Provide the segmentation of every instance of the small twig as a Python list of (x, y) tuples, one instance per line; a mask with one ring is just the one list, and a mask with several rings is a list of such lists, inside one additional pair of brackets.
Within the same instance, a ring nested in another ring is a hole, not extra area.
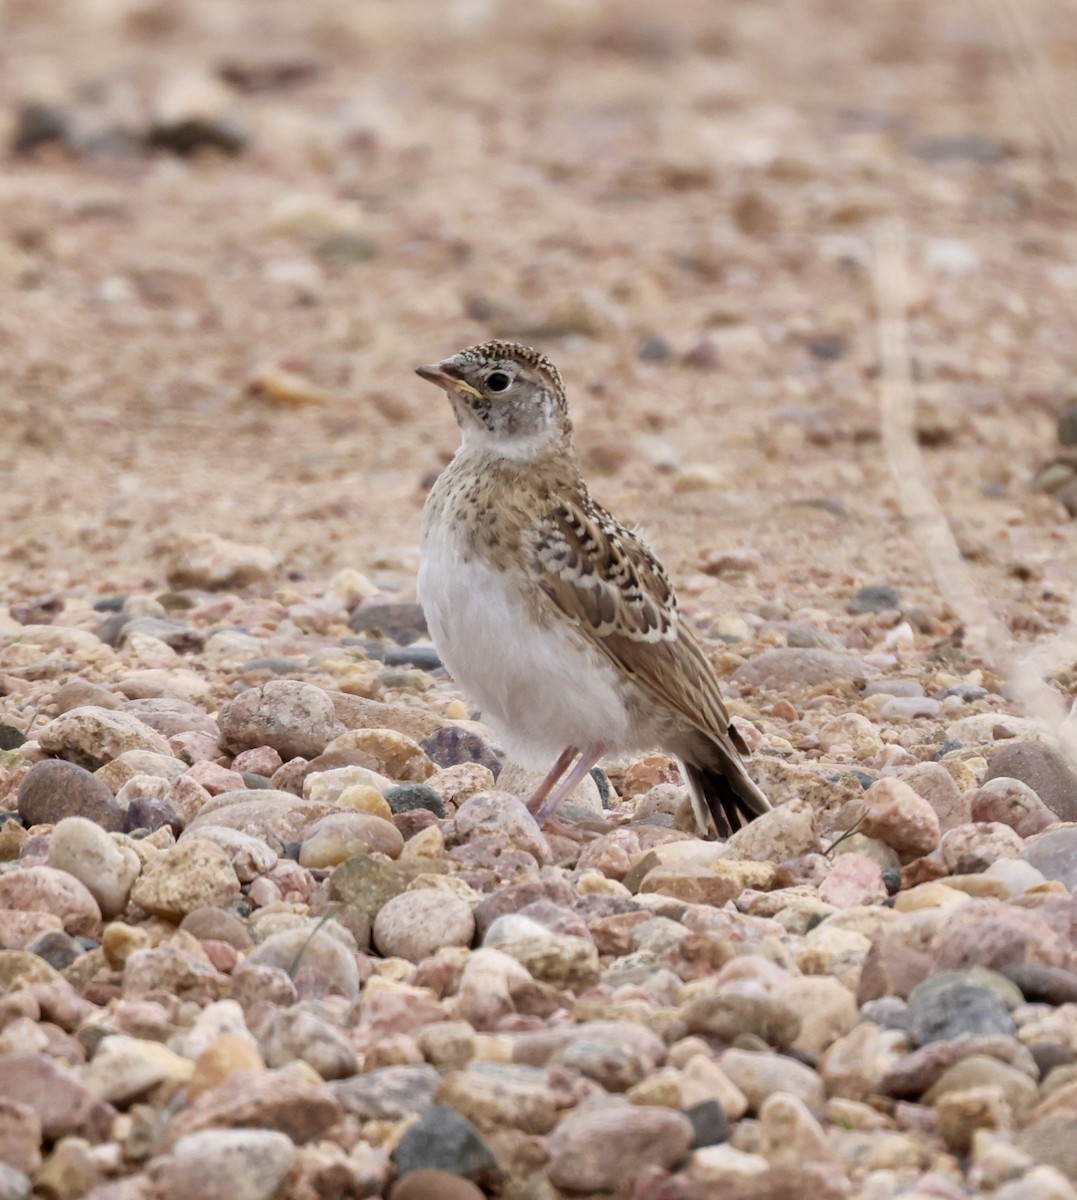
[(836, 847), (842, 842), (854, 834), (866, 818), (867, 814), (863, 813), (852, 825), (821, 851), (824, 857), (829, 856)]

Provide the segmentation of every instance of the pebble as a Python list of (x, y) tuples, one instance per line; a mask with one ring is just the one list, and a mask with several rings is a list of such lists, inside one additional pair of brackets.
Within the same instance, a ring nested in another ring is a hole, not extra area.
[(360, 987), (360, 975), (354, 952), (340, 939), (324, 929), (294, 928), (271, 934), (248, 954), (246, 961), (253, 965), (265, 965), (281, 969), (291, 976), (300, 995), (314, 998), (335, 994), (354, 1000), (358, 998)]
[(692, 1124), (684, 1114), (663, 1108), (622, 1105), (609, 1105), (571, 1113), (562, 1120), (547, 1140), (549, 1181), (555, 1186), (574, 1192), (625, 1192), (633, 1186), (646, 1168), (653, 1166), (669, 1169), (681, 1164), (686, 1158), (694, 1136)]
[(916, 1045), (937, 1041), (948, 1041), (958, 1037), (1000, 1034), (1011, 1036), (1015, 1033), (1014, 1022), (996, 993), (989, 988), (973, 983), (966, 972), (954, 971), (935, 975), (914, 987), (908, 997), (908, 1029)]
[(59, 916), (67, 933), (77, 936), (95, 936), (101, 930), (101, 911), (92, 894), (83, 883), (65, 871), (47, 866), (34, 866), (23, 868), (0, 876), (0, 909), (14, 909), (22, 911), (43, 911)]
[(392, 1153), (392, 1158), (400, 1175), (406, 1177), (409, 1172), (425, 1169), (436, 1170), (482, 1182), (495, 1179), (499, 1173), (495, 1157), (471, 1122), (448, 1106), (433, 1103), (425, 1110), (417, 1121), (407, 1127)]
[(153, 1089), (165, 1084), (172, 1085), (173, 1091), (189, 1082), (193, 1069), (193, 1062), (155, 1041), (118, 1034), (114, 1034), (101, 1040), (91, 1061), (81, 1073), (82, 1082), (105, 1101), (123, 1107), (148, 1095)]
[(171, 750), (165, 738), (133, 715), (117, 710), (90, 705), (71, 710), (58, 716), (43, 726), (37, 733), (37, 741), (45, 752), (94, 770), (130, 751), (140, 750), (171, 757)]
[(997, 776), (988, 780), (969, 797), (970, 819), (977, 822), (1000, 822), (1010, 827), (1023, 839), (1027, 839), (1058, 823), (1056, 816), (1050, 811), (1037, 794), (1027, 783), (1004, 776)]
[(363, 1121), (376, 1120), (399, 1121), (422, 1113), (434, 1103), (436, 1091), (442, 1076), (436, 1068), (428, 1063), (384, 1067), (353, 1075), (334, 1084), (331, 1090), (346, 1111)]
[(438, 768), (447, 768), (470, 763), (475, 763), (487, 767), (496, 777), (501, 767), (501, 758), (479, 734), (456, 725), (448, 725), (437, 729), (421, 741), (421, 749)]
[(750, 685), (764, 691), (782, 695), (802, 692), (825, 683), (840, 681), (862, 682), (876, 672), (859, 659), (850, 655), (824, 649), (791, 647), (763, 651), (746, 662), (733, 673), (733, 680), (740, 685)]
[(276, 570), (277, 561), (272, 552), (263, 547), (242, 544), (210, 534), (187, 534), (181, 536), (172, 547), (172, 553), (166, 568), (168, 581), (173, 588), (201, 588), (212, 590), (242, 587), (265, 580)]
[(439, 889), (418, 889), (402, 893), (388, 900), (381, 908), (374, 921), (373, 936), (375, 946), (385, 957), (398, 957), (417, 963), (433, 954), (441, 947), (454, 946), (469, 947), (475, 935), (475, 920), (470, 907), (462, 900)]
[(125, 827), (126, 806), (115, 798), (107, 784), (85, 768), (61, 759), (47, 759), (33, 764), (19, 786), (17, 802), (19, 814), (29, 826), (58, 823), (67, 817), (80, 817), (95, 823), (105, 830), (121, 830)]
[(414, 603), (387, 602), (372, 598), (364, 602), (351, 613), (349, 624), (354, 632), (386, 637), (403, 646), (430, 635), (421, 605)]
[(744, 1095), (750, 1109), (758, 1113), (767, 1097), (774, 1093), (783, 1092), (799, 1099), (814, 1117), (821, 1117), (824, 1111), (825, 1091), (822, 1079), (811, 1069), (793, 1058), (783, 1055), (736, 1049), (728, 1049), (719, 1056), (718, 1065), (735, 1087)]
[(274, 680), (257, 687), (248, 689), (222, 707), (218, 717), (222, 742), (233, 754), (264, 746), (272, 747), (284, 760), (300, 757), (311, 759), (321, 754), (332, 740), (346, 731), (338, 717), (331, 698), (320, 688), (296, 680)]
[(1073, 824), (1049, 829), (1029, 839), (1021, 854), (1022, 860), (1036, 869), (1047, 879), (1060, 881), (1070, 893), (1077, 891), (1077, 828)]
[(850, 598), (846, 610), (851, 614), (878, 613), (899, 608), (900, 604), (900, 595), (896, 588), (886, 584), (863, 586)]
[(484, 1193), (471, 1181), (446, 1171), (427, 1169), (418, 1169), (401, 1176), (389, 1192), (389, 1200), (483, 1200)]
[(1029, 786), (1048, 810), (1064, 822), (1077, 822), (1077, 775), (1059, 751), (1041, 741), (1018, 739), (1004, 744), (989, 758), (984, 784), (1001, 777), (1016, 779)]
[(518, 797), (504, 792), (489, 792), (470, 797), (457, 812), (454, 823), (457, 837), (463, 842), (487, 835), (530, 854), (540, 865), (550, 859), (550, 848), (535, 819)]
[(30, 1200), (32, 1185), (29, 1175), (13, 1166), (9, 1166), (0, 1155), (0, 1200)]
[(67, 1136), (81, 1137), (92, 1143), (104, 1142), (110, 1135), (117, 1111), (81, 1082), (74, 1072), (45, 1055), (36, 1053), (0, 1054), (0, 1102), (7, 1101), (27, 1106), (38, 1117), (43, 1138), (50, 1143)]
[(800, 1033), (801, 1021), (797, 1013), (777, 997), (753, 989), (742, 992), (728, 988), (695, 997), (682, 1007), (681, 1014), (689, 1032), (712, 1036), (727, 1045), (743, 1035), (751, 1035), (772, 1046), (787, 1049)]
[(444, 802), (439, 792), (429, 785), (421, 783), (413, 783), (392, 787), (386, 790), (384, 797), (394, 815), (420, 808), (430, 811), (438, 818), (442, 818), (446, 815)]
[(581, 993), (597, 982), (599, 977), (598, 954), (593, 942), (584, 937), (554, 933), (533, 919), (517, 914), (507, 914), (494, 921), (483, 938), (483, 946), (495, 948), (519, 962), (532, 977), (555, 987)]
[(391, 822), (365, 812), (357, 811), (345, 811), (326, 814), (308, 826), (303, 835), (299, 852), (299, 864), (312, 869), (332, 867), (359, 854), (381, 853), (390, 858), (398, 858), (404, 846), (404, 838)]
[(241, 831), (264, 842), (272, 850), (279, 854), (285, 844), (301, 840), (308, 827), (329, 811), (329, 805), (306, 800), (288, 793), (270, 789), (246, 790), (221, 794), (202, 806), (184, 830), (183, 838), (199, 835), (203, 827), (224, 827)]
[(957, 826), (965, 824), (972, 819), (970, 798), (958, 786), (952, 774), (942, 764), (928, 761), (906, 769), (900, 773), (900, 780), (928, 802), (934, 810), (939, 820), (940, 832), (945, 832)]
[(435, 768), (414, 739), (392, 728), (364, 728), (346, 731), (329, 742), (324, 748), (326, 753), (342, 750), (358, 750), (370, 756), (374, 769), (393, 781), (422, 781), (432, 774)]
[(277, 1191), (296, 1160), (296, 1149), (291, 1139), (282, 1133), (258, 1129), (213, 1129), (185, 1135), (177, 1140), (158, 1175), (163, 1196), (168, 1200), (183, 1200), (197, 1195), (202, 1200), (269, 1200)]
[(941, 831), (939, 818), (931, 804), (900, 779), (887, 777), (878, 780), (863, 794), (864, 814), (858, 830), (866, 837), (876, 839), (893, 848), (904, 862), (930, 853), (939, 846)]
[(132, 847), (110, 837), (97, 823), (77, 816), (63, 818), (56, 826), (49, 841), (48, 865), (65, 872), (82, 882), (99, 906), (102, 915), (105, 919), (116, 917), (124, 911), (132, 888), (142, 867), (139, 857)]
[(140, 875), (131, 892), (132, 901), (154, 915), (177, 923), (193, 910), (208, 905), (226, 905), (238, 896), (240, 885), (229, 854), (213, 841), (205, 838), (182, 839), (176, 846), (145, 859)]

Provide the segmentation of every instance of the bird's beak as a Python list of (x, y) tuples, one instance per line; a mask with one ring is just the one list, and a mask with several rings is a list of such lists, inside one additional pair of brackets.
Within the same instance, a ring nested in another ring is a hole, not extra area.
[(457, 368), (448, 360), (438, 363), (417, 367), (415, 372), (422, 378), (433, 383), (447, 391), (455, 390), (464, 392), (482, 400), (482, 394), (476, 389), (461, 378)]

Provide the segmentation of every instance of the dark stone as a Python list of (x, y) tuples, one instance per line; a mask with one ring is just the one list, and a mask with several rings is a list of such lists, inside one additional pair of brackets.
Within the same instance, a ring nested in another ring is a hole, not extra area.
[(900, 603), (899, 592), (892, 585), (882, 585), (871, 585), (863, 587), (854, 594), (847, 605), (847, 611), (851, 614), (875, 613), (898, 608)]
[(386, 790), (384, 797), (394, 815), (419, 808), (427, 809), (440, 819), (446, 816), (443, 800), (439, 794), (427, 785), (418, 783), (411, 783), (395, 786)]
[(998, 993), (986, 987), (972, 983), (964, 971), (951, 971), (932, 976), (913, 988), (908, 998), (908, 1019), (910, 1035), (917, 1046), (936, 1041), (947, 1041), (964, 1036), (1000, 1034), (1013, 1037), (1016, 1031), (1014, 1023)]
[(610, 802), (612, 791), (609, 779), (605, 771), (600, 767), (596, 766), (589, 772), (598, 789), (602, 808), (606, 810), (610, 809)]
[(892, 867), (888, 868), (884, 868), (881, 873), (882, 880), (887, 891), (888, 896), (895, 896), (901, 889), (901, 872), (899, 868)]
[(42, 103), (27, 103), (17, 112), (15, 128), (12, 136), (11, 149), (17, 155), (29, 155), (41, 146), (52, 143), (59, 144), (68, 143), (72, 133), (71, 121), (66, 112), (56, 106)]
[(84, 949), (78, 940), (61, 930), (51, 930), (39, 935), (26, 947), (27, 951), (41, 958), (58, 971), (63, 971), (84, 953)]
[(284, 844), (282, 851), (283, 857), (298, 861), (302, 845), (302, 841), (292, 841)]
[(357, 633), (369, 633), (387, 637), (402, 646), (430, 635), (421, 605), (412, 603), (366, 602), (352, 612), (349, 622), (351, 629)]
[(1063, 822), (1077, 822), (1077, 776), (1060, 752), (1042, 742), (1024, 739), (1016, 739), (1006, 744), (989, 758), (984, 782), (1001, 777), (1018, 779), (1032, 788), (1047, 807)]
[(914, 153), (926, 162), (939, 163), (960, 161), (976, 163), (992, 163), (1004, 158), (1004, 147), (996, 138), (977, 133), (967, 133), (936, 136), (924, 139), (914, 146)]
[(816, 337), (808, 340), (807, 345), (810, 353), (815, 357), (824, 361), (831, 361), (844, 357), (848, 350), (848, 346), (844, 339), (837, 337)]
[(423, 1168), (435, 1168), (478, 1181), (496, 1182), (500, 1174), (495, 1157), (471, 1122), (447, 1106), (433, 1103), (404, 1133), (391, 1156), (401, 1175)]
[(96, 634), (102, 642), (114, 648), (118, 646), (123, 629), (132, 619), (128, 614), (121, 612), (111, 614), (105, 618), (97, 628)]
[(330, 1089), (345, 1109), (363, 1121), (374, 1120), (399, 1121), (426, 1111), (433, 1103), (435, 1092), (440, 1081), (440, 1074), (434, 1066), (423, 1063), (414, 1065), (399, 1065), (382, 1068), (332, 1083)]
[(1077, 973), (1054, 967), (1029, 963), (1016, 963), (999, 968), (1000, 972), (1016, 984), (1028, 1002), (1056, 1005), (1067, 1003), (1077, 1003)]
[(156, 122), (147, 129), (144, 140), (148, 149), (163, 149), (182, 157), (189, 157), (200, 151), (213, 150), (232, 156), (238, 155), (245, 148), (247, 141), (246, 135), (231, 121), (224, 118), (211, 118), (192, 117), (169, 122)]
[(651, 333), (644, 337), (639, 345), (638, 356), (643, 361), (664, 361), (673, 357), (673, 351), (668, 341), (659, 334)]
[(1064, 445), (1077, 445), (1077, 404), (1069, 407), (1060, 415), (1057, 426), (1058, 440)]
[(502, 764), (501, 759), (492, 747), (476, 734), (452, 725), (438, 729), (420, 744), (427, 757), (439, 767), (447, 767), (467, 762), (478, 762), (491, 770), (496, 779), (499, 775)]
[(25, 735), (15, 727), (7, 724), (0, 724), (0, 751), (16, 749), (26, 741)]
[(404, 647), (391, 647), (385, 651), (384, 660), (387, 666), (411, 666), (424, 671), (434, 671), (439, 669), (444, 665), (436, 649), (432, 645), (417, 644)]
[(124, 595), (112, 595), (98, 598), (93, 604), (93, 611), (114, 613), (122, 611), (126, 598)]
[(943, 742), (933, 756), (932, 761), (940, 761), (953, 752), (964, 748), (964, 743), (954, 740), (948, 740)]
[(693, 1127), (694, 1134), (690, 1149), (694, 1149), (726, 1142), (730, 1134), (729, 1126), (724, 1113), (717, 1101), (709, 1100), (683, 1110)]
[(271, 789), (273, 785), (271, 779), (262, 775), (251, 772), (241, 772), (246, 787), (252, 789)]
[(126, 827), (128, 832), (140, 829), (149, 833), (168, 825), (178, 837), (184, 828), (182, 822), (172, 806), (167, 801), (157, 798), (137, 797), (129, 804), (126, 816)]
[(264, 671), (277, 675), (290, 676), (301, 672), (304, 664), (298, 659), (279, 657), (264, 657), (250, 660), (240, 668), (240, 675)]
[(68, 816), (82, 816), (109, 831), (121, 831), (125, 828), (126, 808), (118, 803), (109, 788), (89, 771), (75, 764), (59, 759), (47, 759), (33, 765), (19, 787), (17, 808), (28, 825), (54, 824)]

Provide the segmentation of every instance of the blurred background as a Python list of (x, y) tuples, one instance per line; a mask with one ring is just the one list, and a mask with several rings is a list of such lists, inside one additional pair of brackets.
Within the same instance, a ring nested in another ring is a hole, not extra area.
[(351, 565), (404, 594), (413, 586), (419, 513), (427, 486), (457, 443), (448, 405), (411, 368), (493, 335), (539, 344), (560, 366), (569, 386), (584, 465), (599, 499), (644, 525), (689, 595), (720, 606), (747, 586), (721, 557), (732, 547), (769, 566), (748, 589), (824, 607), (847, 598), (851, 583), (884, 580), (929, 606), (938, 598), (889, 471), (880, 434), (877, 229), (898, 222), (912, 284), (908, 325), (918, 445), (966, 560), (1020, 638), (1064, 622), (1077, 565), (1069, 509), (1077, 510), (1071, 439), (1077, 442), (1076, 3), (1000, 0), (470, 0), (0, 0), (0, 576), (13, 599), (81, 589), (90, 595), (163, 584), (177, 536), (204, 530), (270, 549), (294, 581), (318, 582)]

